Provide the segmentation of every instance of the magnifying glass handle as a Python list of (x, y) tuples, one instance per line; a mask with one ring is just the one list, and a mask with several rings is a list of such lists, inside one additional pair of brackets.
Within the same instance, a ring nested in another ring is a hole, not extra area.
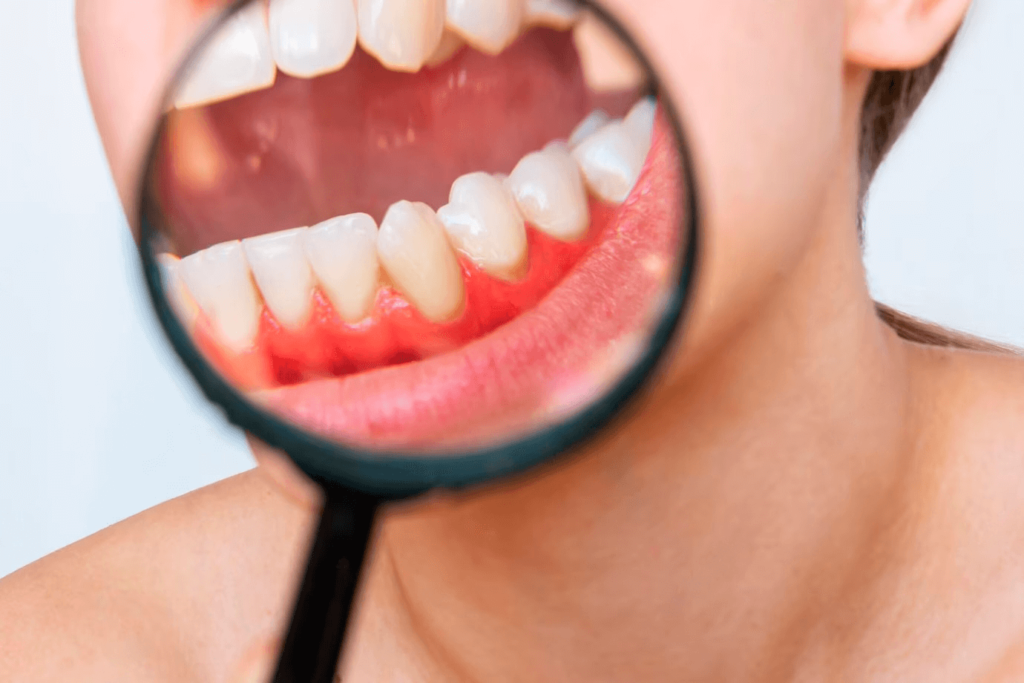
[(326, 500), (298, 594), (291, 621), (278, 661), (272, 683), (332, 683), (335, 673), (375, 516), (380, 500), (357, 492), (336, 487), (326, 487)]

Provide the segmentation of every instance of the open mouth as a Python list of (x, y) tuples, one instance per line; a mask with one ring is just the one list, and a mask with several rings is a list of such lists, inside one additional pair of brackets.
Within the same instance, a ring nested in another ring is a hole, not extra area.
[(414, 0), (272, 0), (248, 6), (229, 20), (178, 91), (159, 144), (153, 190), (172, 230), (173, 253), (160, 257), (173, 305), (199, 347), (230, 382), (303, 426), (334, 437), (402, 445), (435, 443), (456, 433), (473, 438), (520, 428), (579, 408), (628, 367), (672, 279), (680, 250), (681, 189), (675, 138), (635, 62), (594, 59), (592, 52), (611, 49), (597, 22), (562, 0), (512, 0), (448, 3)]

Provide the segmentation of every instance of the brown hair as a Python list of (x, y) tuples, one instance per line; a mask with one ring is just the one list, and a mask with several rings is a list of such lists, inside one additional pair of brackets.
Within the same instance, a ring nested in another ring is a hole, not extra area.
[[(862, 113), (860, 149), (860, 165), (861, 179), (859, 220), (863, 236), (863, 207), (867, 192), (874, 175), (930, 89), (945, 63), (952, 46), (952, 40), (927, 64), (910, 71), (879, 71), (873, 75), (866, 93)], [(902, 313), (880, 303), (875, 303), (879, 317), (902, 338), (912, 342), (930, 345), (993, 352), (1015, 352), (1012, 348), (1003, 346), (977, 337), (949, 330)]]
[(944, 65), (952, 46), (952, 40), (927, 64), (911, 71), (879, 71), (873, 75), (866, 93), (862, 109), (860, 150), (861, 180), (861, 201), (865, 197), (872, 178), (930, 89)]

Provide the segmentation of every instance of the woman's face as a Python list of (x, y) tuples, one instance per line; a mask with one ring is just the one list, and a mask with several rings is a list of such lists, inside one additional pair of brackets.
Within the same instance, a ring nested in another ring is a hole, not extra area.
[[(813, 240), (822, 223), (825, 203), (837, 181), (849, 188), (848, 229), (854, 231), (855, 189), (848, 187), (854, 164), (851, 123), (856, 111), (856, 88), (844, 67), (844, 18), (847, 4), (838, 0), (784, 0), (767, 4), (761, 0), (605, 0), (605, 7), (624, 22), (647, 52), (678, 103), (695, 154), (706, 222), (697, 306), (687, 339), (689, 360), (698, 359), (705, 349), (719, 348), (736, 325), (755, 314), (780, 286)], [(96, 117), (118, 187), (129, 214), (152, 113), (170, 68), (211, 7), (224, 4), (207, 0), (79, 0), (78, 17), (82, 62)]]

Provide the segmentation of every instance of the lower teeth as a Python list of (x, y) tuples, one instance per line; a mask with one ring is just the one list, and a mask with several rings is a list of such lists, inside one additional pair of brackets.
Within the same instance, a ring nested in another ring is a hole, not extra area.
[(527, 225), (567, 245), (586, 237), (591, 222), (587, 189), (604, 202), (617, 205), (626, 199), (636, 182), (649, 151), (655, 108), (653, 100), (640, 100), (624, 119), (604, 122), (600, 114), (592, 114), (574, 137), (574, 147), (560, 140), (524, 157), (506, 178), (475, 172), (454, 182), (449, 204), (436, 211), (424, 204), (400, 201), (393, 205), (379, 228), (367, 214), (349, 214), (314, 225), (216, 245), (181, 259), (161, 258), (171, 298), (186, 325), (194, 329), (198, 318), (204, 318), (217, 343), (233, 354), (255, 348), (264, 306), (280, 327), (299, 331), (318, 315), (312, 302), (319, 290), (337, 317), (346, 324), (358, 324), (374, 313), (382, 287), (393, 286), (426, 320), (444, 324), (458, 318), (465, 305), (464, 277), (455, 252), (498, 281), (516, 282), (525, 273), (527, 257)]

